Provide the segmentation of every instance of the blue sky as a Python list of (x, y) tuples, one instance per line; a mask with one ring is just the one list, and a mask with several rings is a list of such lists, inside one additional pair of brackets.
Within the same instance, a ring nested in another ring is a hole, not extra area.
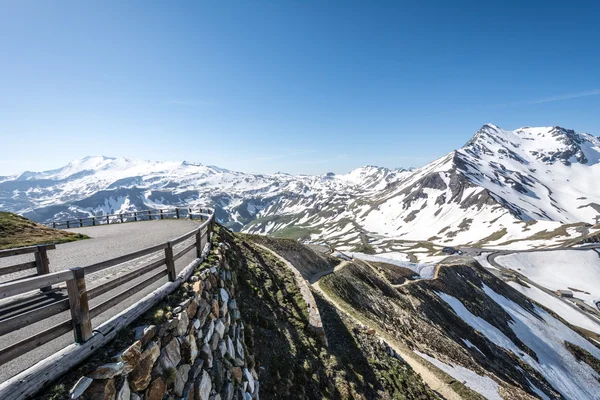
[(530, 1), (524, 2), (426, 1), (422, 2), (277, 0), (251, 1), (41, 1), (4, 2), (0, 16), (0, 133), (4, 149), (0, 163), (0, 175), (60, 167), (75, 158), (98, 154), (157, 160), (189, 160), (250, 172), (339, 173), (367, 164), (395, 167), (420, 166), (463, 145), (481, 125), (490, 121), (508, 130), (523, 126), (560, 125), (600, 136), (600, 31), (596, 22), (600, 9), (594, 3)]

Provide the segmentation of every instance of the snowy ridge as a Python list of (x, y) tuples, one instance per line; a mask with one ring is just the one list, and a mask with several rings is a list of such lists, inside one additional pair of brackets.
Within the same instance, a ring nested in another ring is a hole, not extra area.
[(592, 184), (600, 173), (600, 139), (559, 127), (524, 128), (509, 132), (489, 124), (483, 126), (465, 146), (419, 169), (409, 170), (366, 166), (341, 175), (331, 173), (323, 175), (255, 174), (238, 172), (193, 162), (159, 162), (98, 156), (76, 160), (57, 170), (25, 173), (9, 177), (0, 177), (0, 208), (22, 214), (37, 221), (96, 215), (139, 209), (183, 205), (215, 207), (220, 222), (234, 229), (254, 233), (287, 235), (305, 240), (331, 243), (342, 249), (352, 249), (365, 241), (383, 251), (393, 251), (392, 245), (404, 241), (429, 241), (441, 246), (470, 244), (476, 246), (531, 247), (557, 245), (580, 236), (600, 231), (600, 187)]

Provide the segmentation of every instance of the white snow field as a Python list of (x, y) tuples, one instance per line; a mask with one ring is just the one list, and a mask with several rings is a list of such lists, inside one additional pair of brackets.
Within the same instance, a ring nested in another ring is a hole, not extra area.
[(482, 376), (467, 368), (457, 365), (450, 365), (442, 362), (428, 355), (418, 351), (413, 351), (418, 355), (433, 364), (440, 369), (457, 380), (464, 383), (469, 388), (482, 395), (489, 400), (502, 400), (502, 398), (498, 392), (498, 384), (492, 379), (486, 376)]
[(600, 350), (564, 324), (539, 307), (535, 307), (535, 315), (508, 299), (498, 294), (484, 284), (483, 290), (490, 298), (501, 306), (511, 317), (510, 327), (521, 341), (536, 353), (539, 362), (519, 349), (506, 335), (485, 320), (472, 314), (458, 299), (445, 293), (438, 292), (439, 297), (450, 305), (456, 314), (474, 329), (478, 330), (493, 343), (513, 353), (522, 360), (543, 375), (556, 391), (560, 392), (567, 399), (600, 399), (600, 374), (596, 373), (590, 366), (577, 360), (565, 347), (565, 340), (586, 350), (595, 357), (600, 359)]
[(594, 250), (558, 250), (554, 251), (513, 253), (509, 255), (496, 257), (496, 262), (505, 267), (519, 272), (534, 282), (551, 290), (572, 290), (575, 297), (584, 301), (592, 307), (596, 307), (595, 302), (600, 301), (600, 254)]
[[(365, 261), (380, 262), (395, 265), (401, 267), (407, 268), (413, 271), (421, 277), (421, 279), (434, 279), (435, 264), (419, 264), (406, 261), (400, 261), (401, 257), (400, 255), (394, 256), (389, 253), (378, 255), (373, 255), (356, 252), (344, 252), (345, 255)], [(396, 254), (402, 254), (401, 252)]]
[(600, 334), (600, 321), (592, 318), (571, 306), (564, 301), (552, 296), (537, 288), (532, 286), (528, 288), (512, 281), (507, 283), (512, 287), (526, 296), (551, 310), (557, 314), (562, 318), (571, 324)]

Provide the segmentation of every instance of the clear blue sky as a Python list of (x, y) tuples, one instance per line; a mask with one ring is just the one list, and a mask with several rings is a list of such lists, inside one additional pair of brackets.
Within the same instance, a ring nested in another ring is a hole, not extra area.
[(367, 164), (395, 167), (420, 166), (463, 145), (481, 125), (490, 121), (508, 130), (523, 126), (560, 125), (600, 136), (600, 8), (592, 2), (504, 1), (430, 1), (418, 2), (285, 0), (243, 1), (38, 1), (4, 1), (0, 15), (0, 133), (3, 146), (0, 175), (60, 167), (75, 158), (98, 154), (157, 160), (190, 160), (242, 171), (306, 173), (343, 172)]

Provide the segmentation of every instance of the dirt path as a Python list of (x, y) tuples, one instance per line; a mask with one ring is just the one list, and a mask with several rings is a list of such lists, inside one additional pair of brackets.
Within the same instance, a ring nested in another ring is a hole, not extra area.
[[(396, 351), (405, 362), (410, 365), (412, 369), (420, 375), (425, 383), (433, 390), (448, 400), (460, 400), (461, 398), (451, 387), (442, 380), (433, 372), (409, 349), (396, 343), (393, 339), (383, 334), (376, 328), (377, 335), (381, 339), (385, 341), (390, 347)], [(354, 321), (360, 326), (365, 326), (365, 324), (346, 311), (338, 302), (327, 295), (321, 288), (318, 279), (312, 286), (323, 298), (329, 302), (338, 310)], [(340, 268), (343, 267), (340, 263)]]

